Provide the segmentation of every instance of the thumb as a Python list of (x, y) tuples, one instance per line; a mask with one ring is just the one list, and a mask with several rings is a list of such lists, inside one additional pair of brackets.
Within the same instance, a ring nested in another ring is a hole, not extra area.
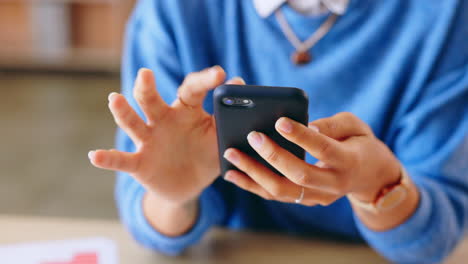
[(308, 126), (309, 128), (320, 131), (320, 133), (337, 140), (342, 140), (349, 137), (354, 136), (360, 136), (364, 135), (373, 134), (369, 126), (352, 113), (346, 112), (341, 112), (331, 117), (319, 119), (309, 123)]

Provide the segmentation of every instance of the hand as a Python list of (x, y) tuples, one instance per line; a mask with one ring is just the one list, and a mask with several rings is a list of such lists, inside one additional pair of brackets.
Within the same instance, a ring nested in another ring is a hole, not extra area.
[[(143, 185), (157, 200), (176, 205), (182, 205), (195, 200), (204, 189), (213, 182), (220, 173), (214, 118), (203, 110), (202, 104), (207, 92), (222, 84), (225, 79), (225, 72), (221, 67), (217, 66), (198, 72), (192, 73), (187, 76), (178, 91), (178, 98), (170, 106), (165, 103), (157, 92), (153, 72), (147, 69), (140, 70), (134, 88), (134, 97), (147, 118), (146, 124), (131, 107), (123, 95), (112, 93), (109, 97), (109, 107), (118, 126), (124, 130), (134, 142), (137, 149), (135, 153), (128, 153), (115, 150), (96, 150), (89, 153), (90, 160), (93, 165), (100, 168), (126, 172)], [(239, 78), (230, 82), (236, 84), (243, 84)]]
[(293, 202), (299, 198), (304, 187), (303, 204), (308, 206), (321, 205), (328, 205), (343, 196), (351, 193), (361, 201), (373, 201), (380, 190), (385, 186), (398, 180), (400, 176), (400, 164), (390, 150), (379, 140), (374, 136), (370, 128), (362, 121), (352, 114), (348, 113), (340, 113), (332, 117), (316, 120), (307, 127), (288, 118), (280, 118), (275, 125), (277, 131), (288, 140), (300, 146), (313, 156), (320, 160), (316, 165), (310, 165), (279, 146), (264, 134), (253, 131), (248, 136), (248, 140), (251, 146), (268, 162), (286, 177), (281, 177), (245, 154), (236, 149), (229, 149), (224, 153), (225, 157), (243, 172), (231, 170), (226, 175), (226, 179), (244, 189), (254, 193), (266, 199), (284, 202)]

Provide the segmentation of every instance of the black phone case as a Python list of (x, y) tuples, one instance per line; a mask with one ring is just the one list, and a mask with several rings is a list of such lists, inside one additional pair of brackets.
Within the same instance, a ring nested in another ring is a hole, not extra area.
[[(301, 159), (305, 159), (305, 152), (302, 148), (287, 140), (278, 133), (274, 127), (277, 120), (281, 117), (288, 117), (296, 121), (306, 125), (308, 121), (308, 98), (304, 91), (298, 88), (284, 87), (254, 86), (252, 85), (223, 85), (216, 88), (213, 95), (214, 114), (216, 121), (219, 155), (221, 167), (221, 172), (223, 176), (227, 170), (238, 169), (223, 157), (225, 150), (232, 147), (236, 148), (252, 157), (280, 175), (282, 175), (258, 155), (254, 149), (252, 149), (247, 140), (247, 135), (252, 131), (256, 131), (264, 133), (278, 144)], [(227, 97), (232, 98), (244, 98), (252, 100), (253, 105), (243, 107), (226, 105), (222, 100)]]

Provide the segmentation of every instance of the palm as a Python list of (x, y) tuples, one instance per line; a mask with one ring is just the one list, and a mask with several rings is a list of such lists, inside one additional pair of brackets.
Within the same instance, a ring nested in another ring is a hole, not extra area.
[[(140, 180), (147, 188), (164, 197), (171, 200), (176, 200), (182, 197), (185, 199), (193, 199), (219, 175), (219, 167), (215, 125), (212, 117), (207, 114), (199, 111), (195, 114), (199, 117), (187, 116), (187, 112), (182, 109), (178, 109), (169, 111), (164, 119), (158, 124), (150, 128), (151, 137), (139, 147), (137, 153), (140, 157), (140, 168), (135, 174), (135, 178)], [(157, 172), (166, 172), (166, 176)]]

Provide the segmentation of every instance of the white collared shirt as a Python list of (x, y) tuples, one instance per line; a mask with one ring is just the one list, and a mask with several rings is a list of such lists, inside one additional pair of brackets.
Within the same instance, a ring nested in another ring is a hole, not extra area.
[(283, 4), (287, 2), (291, 7), (301, 13), (309, 15), (316, 15), (324, 13), (329, 11), (336, 14), (341, 15), (345, 12), (349, 3), (349, 0), (253, 0), (255, 8), (261, 17), (267, 17), (270, 15)]

